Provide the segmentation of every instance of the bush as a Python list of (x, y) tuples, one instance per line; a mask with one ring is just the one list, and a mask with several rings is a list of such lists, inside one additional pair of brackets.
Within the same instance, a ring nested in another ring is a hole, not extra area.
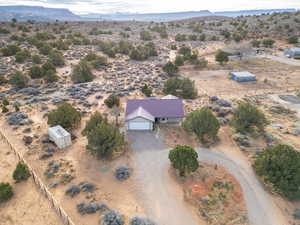
[(32, 58), (32, 62), (35, 64), (41, 64), (42, 62), (41, 57), (38, 55), (33, 55)]
[(176, 75), (174, 74), (178, 73), (179, 70), (177, 66), (175, 65), (170, 61), (166, 63), (163, 67), (163, 71), (167, 73), (169, 75)]
[(135, 216), (131, 218), (129, 222), (129, 225), (156, 225), (156, 223), (151, 220), (147, 218), (138, 216)]
[(74, 67), (72, 73), (71, 78), (74, 83), (83, 83), (92, 81), (94, 78), (94, 76), (91, 71), (89, 65), (84, 61), (80, 61), (79, 64)]
[(9, 110), (5, 105), (2, 105), (2, 113), (6, 113), (10, 111)]
[(179, 67), (179, 66), (183, 66), (184, 65), (184, 61), (185, 61), (183, 56), (177, 55), (174, 64), (175, 62), (175, 65)]
[(79, 112), (68, 103), (63, 102), (58, 105), (57, 109), (52, 110), (48, 115), (48, 123), (50, 126), (54, 126), (59, 125), (68, 130), (76, 128), (80, 124), (81, 118), (81, 116)]
[(185, 34), (177, 34), (175, 37), (175, 41), (182, 42), (182, 41), (186, 41), (187, 39)]
[(152, 36), (150, 32), (148, 31), (141, 31), (140, 34), (140, 39), (146, 41), (148, 41), (152, 40)]
[(8, 183), (1, 182), (0, 185), (0, 203), (6, 202), (7, 201), (11, 199), (14, 193), (13, 192), (12, 186)]
[(251, 45), (256, 48), (259, 48), (261, 44), (261, 41), (257, 40), (253, 40), (252, 42), (251, 40)]
[(49, 44), (45, 43), (39, 48), (40, 53), (44, 55), (49, 55), (52, 50), (52, 48)]
[(107, 99), (106, 98), (104, 102), (108, 108), (113, 108), (115, 106), (119, 107), (118, 106), (120, 105), (120, 101), (119, 97), (113, 94), (111, 94)]
[(57, 67), (60, 67), (65, 65), (65, 62), (64, 57), (61, 52), (57, 51), (51, 51), (51, 53), (49, 55), (49, 62), (53, 65)]
[(17, 88), (22, 88), (26, 87), (26, 86), (28, 82), (28, 78), (19, 71), (18, 71), (13, 74), (12, 74), (10, 78), (9, 83)]
[(28, 179), (30, 176), (30, 172), (26, 164), (19, 162), (17, 165), (17, 166), (14, 172), (13, 173), (13, 178), (17, 183)]
[(267, 48), (272, 48), (275, 42), (274, 40), (270, 39), (266, 39), (262, 41), (263, 46)]
[(131, 173), (131, 169), (129, 167), (125, 166), (122, 166), (118, 168), (115, 171), (115, 175), (116, 179), (120, 180), (121, 181), (127, 180), (130, 177)]
[(15, 45), (11, 44), (13, 45), (8, 45), (4, 48), (1, 49), (1, 51), (4, 57), (5, 56), (12, 56), (16, 54), (17, 52), (21, 51), (20, 47), (16, 45)]
[(103, 56), (98, 56), (92, 61), (91, 62), (91, 66), (92, 64), (93, 68), (98, 69), (102, 67), (107, 65), (107, 58)]
[(33, 79), (38, 79), (43, 77), (44, 75), (44, 73), (41, 67), (37, 66), (32, 66), (29, 70), (29, 76)]
[(193, 60), (192, 62), (196, 69), (197, 68), (202, 69), (206, 67), (207, 67), (208, 63), (208, 62), (205, 58), (201, 58), (199, 59)]
[(254, 106), (248, 103), (242, 103), (244, 104), (240, 104), (233, 114), (232, 124), (236, 129), (237, 131), (242, 132), (248, 131), (252, 131), (253, 128), (257, 128), (262, 131), (267, 124), (267, 120), (263, 112), (262, 112)]
[(224, 62), (225, 62), (225, 63), (229, 61), (229, 59), (226, 53), (221, 50), (218, 50), (215, 56), (215, 60), (221, 64), (222, 66)]
[(24, 51), (20, 51), (16, 53), (15, 57), (15, 61), (18, 63), (24, 63), (26, 59), (28, 59), (30, 56), (30, 52), (27, 50), (22, 50)]
[(141, 90), (144, 95), (148, 97), (150, 97), (152, 94), (152, 88), (150, 88), (146, 83), (142, 88)]
[(170, 150), (169, 155), (169, 159), (171, 163), (173, 168), (179, 170), (180, 176), (185, 176), (185, 175), (195, 171), (199, 168), (198, 158), (198, 154), (197, 153), (192, 147), (188, 146), (177, 145), (174, 149)]
[(258, 175), (263, 177), (265, 181), (272, 184), (274, 189), (285, 197), (291, 200), (299, 199), (300, 195), (300, 153), (296, 151), (293, 147), (286, 145), (277, 145), (275, 146), (269, 147), (259, 154), (255, 161), (253, 166), (255, 170)]
[(8, 100), (5, 98), (4, 98), (2, 102), (2, 103), (4, 106), (8, 106), (10, 104)]
[(104, 225), (124, 225), (125, 221), (124, 223), (124, 216), (120, 213), (118, 211), (110, 210), (108, 212), (107, 210), (101, 218), (101, 224)]
[(296, 44), (300, 41), (299, 40), (297, 36), (292, 36), (290, 37), (289, 37), (287, 41), (288, 41), (289, 44)]
[(120, 132), (118, 128), (106, 122), (102, 122), (94, 128), (89, 132), (87, 134), (88, 144), (86, 147), (89, 152), (93, 155), (94, 155), (98, 158), (110, 158), (112, 157), (114, 152), (119, 150), (123, 148), (125, 146), (125, 142), (124, 135)]
[(217, 119), (213, 114), (208, 108), (204, 108), (193, 111), (189, 114), (183, 122), (182, 127), (189, 132), (193, 132), (199, 139), (200, 141), (204, 141), (206, 137), (207, 138), (216, 138), (218, 131), (220, 127), (219, 121)]
[(44, 73), (44, 78), (43, 76), (44, 80), (48, 83), (52, 83), (55, 82), (59, 80), (59, 78), (56, 73), (57, 72), (53, 70), (49, 70)]
[(99, 112), (95, 112), (90, 118), (89, 121), (86, 122), (86, 125), (83, 131), (82, 130), (82, 135), (86, 136), (87, 135), (96, 127), (102, 123), (106, 121), (105, 120)]
[(191, 80), (188, 78), (181, 79), (177, 78), (170, 78), (165, 82), (163, 92), (167, 95), (169, 94), (186, 99), (195, 99), (197, 96), (197, 90), (195, 86), (195, 82)]

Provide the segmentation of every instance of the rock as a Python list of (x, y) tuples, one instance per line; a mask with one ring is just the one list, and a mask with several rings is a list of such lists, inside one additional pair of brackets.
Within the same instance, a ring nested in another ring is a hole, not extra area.
[(217, 116), (220, 117), (226, 117), (231, 111), (227, 109), (221, 109), (223, 108), (219, 109), (218, 113), (217, 111)]
[(117, 179), (121, 181), (126, 180), (130, 177), (131, 173), (131, 171), (129, 167), (126, 166), (122, 166), (118, 168), (115, 171), (115, 176)]
[(51, 183), (47, 186), (50, 188), (54, 188), (58, 186), (58, 185), (62, 183), (58, 181)]
[(25, 136), (24, 135), (23, 140), (26, 145), (30, 145), (33, 141), (33, 138), (30, 136)]
[(132, 225), (156, 225), (156, 223), (149, 219), (149, 218), (137, 216), (135, 216), (131, 218), (129, 224)]
[(32, 124), (32, 121), (28, 120), (28, 118), (27, 114), (19, 112), (12, 112), (7, 121), (9, 125), (20, 125), (18, 126), (24, 125), (28, 125)]
[(223, 99), (219, 99), (215, 102), (220, 106), (225, 107), (232, 107), (232, 104), (230, 102)]
[(101, 218), (102, 224), (105, 225), (123, 225), (124, 223), (124, 216), (120, 213), (118, 211), (110, 210), (111, 211), (106, 211), (102, 217)]
[(90, 183), (83, 183), (79, 186), (81, 186), (81, 190), (84, 192), (93, 192), (95, 188), (95, 185)]
[(216, 96), (212, 96), (212, 98), (211, 96), (209, 100), (212, 102), (215, 102), (219, 100), (220, 99)]
[(38, 158), (41, 160), (49, 158), (53, 156), (53, 154), (54, 153), (48, 152), (43, 154)]
[(79, 194), (80, 192), (80, 187), (76, 185), (72, 185), (70, 186), (66, 189), (65, 194), (71, 196), (73, 198), (74, 196)]
[(23, 133), (30, 133), (31, 132), (31, 128), (27, 128), (23, 130)]
[(300, 128), (296, 128), (291, 131), (290, 132), (291, 134), (295, 136), (299, 136), (300, 134)]
[[(99, 204), (95, 202), (87, 203), (83, 201), (82, 201), (75, 207), (77, 207), (77, 211), (81, 214), (83, 215), (86, 214), (91, 214), (95, 213), (99, 210), (101, 210), (103, 211), (104, 206), (103, 208), (103, 205), (105, 204)], [(105, 210), (107, 210), (108, 209), (106, 205), (105, 206)]]
[(245, 147), (249, 147), (251, 146), (249, 138), (246, 136), (241, 134), (237, 134), (233, 136), (233, 139), (240, 145)]
[(300, 219), (300, 208), (298, 208), (296, 209), (295, 210), (293, 215), (295, 217), (293, 218)]

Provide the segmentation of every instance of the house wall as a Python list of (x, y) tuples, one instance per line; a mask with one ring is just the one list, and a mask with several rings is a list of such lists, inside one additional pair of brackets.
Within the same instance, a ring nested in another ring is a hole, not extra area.
[(158, 122), (162, 124), (180, 124), (182, 120), (182, 118), (158, 118)]

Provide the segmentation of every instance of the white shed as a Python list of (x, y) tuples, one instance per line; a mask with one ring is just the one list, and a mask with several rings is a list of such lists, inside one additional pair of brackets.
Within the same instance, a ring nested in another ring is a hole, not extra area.
[(68, 132), (63, 128), (59, 125), (56, 126), (52, 127), (51, 126), (48, 130), (49, 139), (55, 143), (60, 149), (65, 148), (71, 145), (71, 136), (69, 132)]

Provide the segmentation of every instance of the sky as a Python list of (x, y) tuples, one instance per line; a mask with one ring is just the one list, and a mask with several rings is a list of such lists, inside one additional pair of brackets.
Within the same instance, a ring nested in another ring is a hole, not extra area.
[(203, 10), (218, 11), (238, 10), (257, 9), (295, 8), (300, 9), (300, 0), (0, 0), (0, 5), (29, 5), (59, 8), (67, 8), (73, 12), (78, 14), (91, 13), (111, 13), (122, 12), (141, 13), (164, 12), (193, 11)]

